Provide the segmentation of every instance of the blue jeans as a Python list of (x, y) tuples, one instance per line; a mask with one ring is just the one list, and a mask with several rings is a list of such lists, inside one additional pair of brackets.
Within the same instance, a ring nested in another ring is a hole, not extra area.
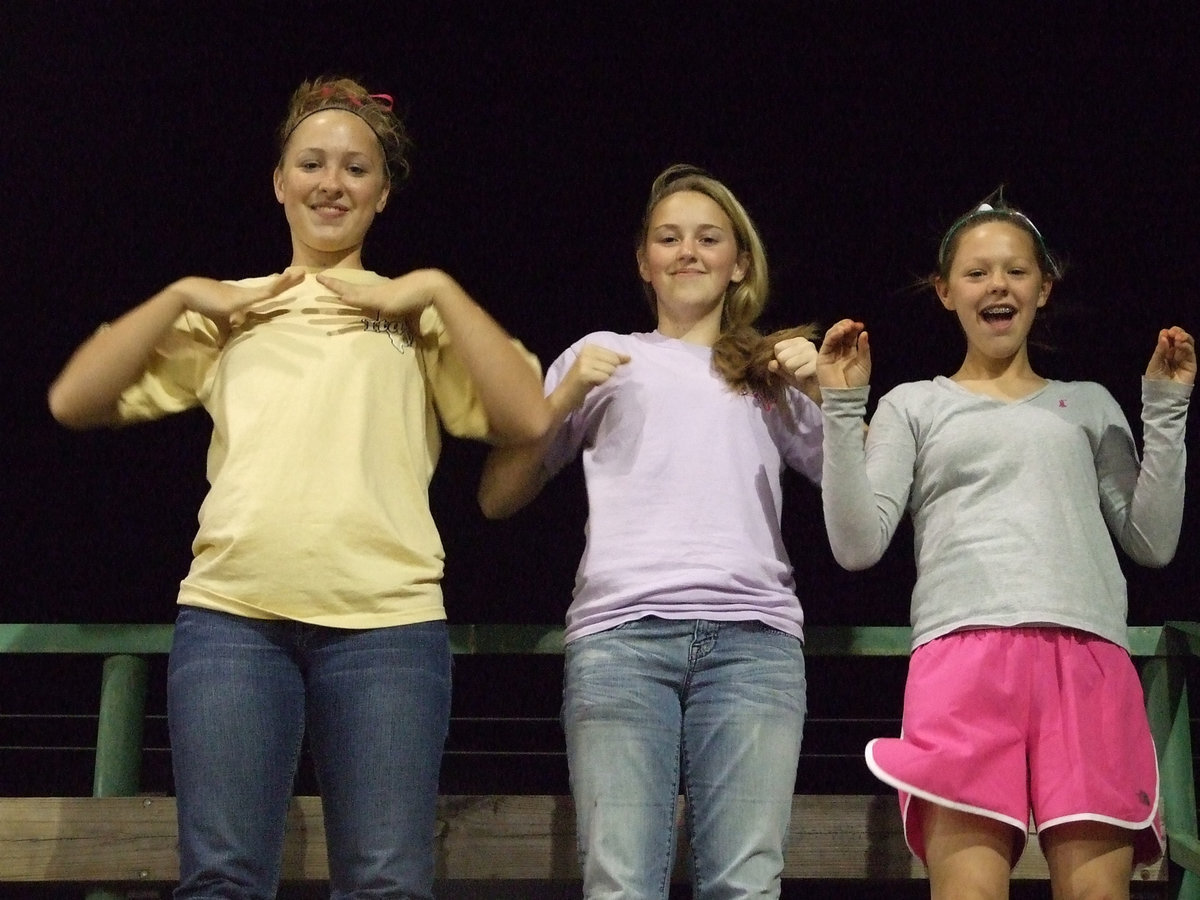
[(667, 900), (675, 848), (675, 811), (681, 781), (685, 796), (694, 900), (778, 897), (806, 706), (806, 687), (802, 644), (795, 638), (755, 622), (672, 621), (648, 617), (572, 641), (566, 646), (563, 714), (586, 900)]
[(451, 659), (446, 624), (440, 621), (390, 628), (343, 630), (286, 621), (252, 619), (184, 606), (178, 614), (168, 670), (168, 714), (179, 822), (181, 880), (175, 898), (273, 899), (279, 882), (285, 821), (304, 733), (307, 728), (322, 798), (329, 859), (331, 898), (428, 900), (432, 897), (434, 832), (439, 768), (449, 720)]

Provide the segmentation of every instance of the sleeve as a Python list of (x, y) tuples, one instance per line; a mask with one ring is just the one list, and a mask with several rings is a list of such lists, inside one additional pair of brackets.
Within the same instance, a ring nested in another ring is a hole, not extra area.
[(790, 414), (785, 421), (786, 442), (784, 446), (784, 459), (789, 467), (804, 476), (814, 484), (820, 485), (822, 475), (824, 418), (820, 407), (809, 397), (797, 389), (788, 387), (785, 393), (785, 398)]
[(824, 435), (823, 440), (822, 503), (831, 549), (838, 564), (849, 570), (865, 569), (878, 562), (888, 547), (906, 508), (912, 484), (916, 445), (912, 430), (902, 412), (885, 396), (881, 401), (864, 441), (864, 419), (869, 387), (840, 389), (823, 389)]
[(1139, 463), (1129, 427), (1115, 400), (1104, 392), (1113, 413), (1108, 417), (1097, 448), (1096, 460), (1101, 506), (1107, 525), (1121, 547), (1134, 561), (1142, 565), (1160, 567), (1170, 562), (1176, 550), (1181, 529), (1185, 488), (1186, 449), (1184, 441), (1187, 409), (1192, 387), (1171, 382), (1142, 378), (1143, 457)]
[[(585, 399), (583, 407), (572, 411), (563, 422), (548, 445), (543, 460), (543, 466), (548, 477), (552, 477), (573, 460), (580, 450), (584, 439), (587, 418), (584, 410), (589, 409), (591, 397), (600, 390), (593, 389)], [(565, 350), (548, 368), (544, 384), (544, 393), (548, 397), (562, 381), (576, 360), (583, 345), (581, 340)]]
[[(484, 407), (464, 362), (454, 346), (436, 309), (430, 306), (422, 312), (419, 322), (419, 340), (427, 379), (437, 414), (447, 432), (457, 437), (468, 438), (485, 438), (490, 430)], [(542, 374), (539, 359), (514, 338), (513, 344), (536, 373)]]
[(118, 400), (117, 413), (119, 422), (126, 424), (157, 419), (198, 405), (220, 354), (219, 334), (214, 323), (199, 314), (187, 311), (176, 320), (167, 336), (153, 352), (146, 370), (141, 377), (124, 391)]

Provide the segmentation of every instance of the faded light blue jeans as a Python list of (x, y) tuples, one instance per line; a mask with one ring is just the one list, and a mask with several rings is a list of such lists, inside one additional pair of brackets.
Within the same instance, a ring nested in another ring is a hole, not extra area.
[(433, 853), (438, 775), (449, 720), (451, 659), (445, 622), (361, 630), (336, 629), (294, 622), (257, 620), (191, 607), (180, 608), (168, 668), (168, 714), (179, 821), (181, 878), (176, 899), (266, 900), (275, 896), (279, 881), (285, 821), (304, 733), (307, 729), (322, 797), (331, 877), (330, 890), (334, 900), (428, 900), (432, 897)]
[(676, 621), (648, 617), (572, 641), (566, 646), (563, 716), (586, 900), (667, 900), (675, 851), (677, 796), (682, 786), (691, 851), (690, 867), (695, 900), (778, 897), (806, 707), (805, 667), (800, 640), (756, 622)]

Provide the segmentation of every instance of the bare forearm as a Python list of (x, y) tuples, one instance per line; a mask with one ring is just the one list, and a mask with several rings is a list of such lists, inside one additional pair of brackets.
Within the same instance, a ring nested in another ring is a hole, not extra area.
[(477, 388), (491, 427), (491, 438), (501, 444), (524, 443), (545, 436), (550, 423), (550, 416), (538, 374), (522, 356), (504, 330), (447, 275), (437, 272), (430, 275), (434, 280), (433, 301), (457, 351)]
[(493, 449), (486, 460), (478, 492), (478, 502), (485, 516), (492, 519), (506, 518), (530, 503), (541, 491), (549, 477), (544, 464), (549, 448), (572, 411), (578, 408), (586, 391), (581, 392), (569, 379), (560, 383), (545, 399), (550, 418), (549, 427), (539, 440)]
[(50, 410), (55, 419), (68, 427), (81, 429), (114, 423), (117, 403), (122, 392), (142, 375), (152, 352), (184, 309), (184, 302), (172, 285), (94, 334), (77, 349), (49, 388), (48, 399)]
[(494, 448), (486, 458), (478, 492), (479, 506), (485, 517), (492, 519), (500, 519), (509, 517), (530, 503), (539, 494), (547, 479), (543, 463), (548, 443), (548, 438), (527, 443)]

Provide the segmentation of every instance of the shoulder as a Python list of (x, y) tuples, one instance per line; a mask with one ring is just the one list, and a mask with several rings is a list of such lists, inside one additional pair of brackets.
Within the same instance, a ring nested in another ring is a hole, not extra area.
[(881, 396), (880, 403), (887, 403), (902, 408), (910, 406), (922, 405), (935, 399), (947, 396), (953, 385), (943, 384), (941, 379), (900, 383)]
[(591, 345), (603, 347), (621, 353), (627, 353), (638, 344), (636, 340), (638, 335), (624, 334), (608, 331), (597, 331), (590, 333), (575, 341), (556, 358), (555, 363), (566, 362), (571, 364), (579, 355), (585, 346)]
[(644, 336), (636, 334), (624, 334), (608, 331), (596, 331), (588, 334), (573, 343), (570, 348), (578, 352), (584, 345), (593, 345), (605, 347), (610, 349), (623, 351), (631, 347), (638, 346), (644, 343), (638, 339)]
[(966, 391), (948, 378), (939, 377), (935, 379), (902, 383), (894, 387), (882, 396), (871, 419), (873, 425), (889, 420), (901, 421), (914, 432), (921, 431), (938, 421), (944, 421), (988, 401), (981, 395), (976, 395)]
[(1065, 381), (1049, 380), (1045, 394), (1052, 399), (1070, 399), (1077, 403), (1084, 403), (1091, 407), (1102, 408), (1118, 408), (1117, 402), (1109, 390), (1099, 383), (1090, 381)]

